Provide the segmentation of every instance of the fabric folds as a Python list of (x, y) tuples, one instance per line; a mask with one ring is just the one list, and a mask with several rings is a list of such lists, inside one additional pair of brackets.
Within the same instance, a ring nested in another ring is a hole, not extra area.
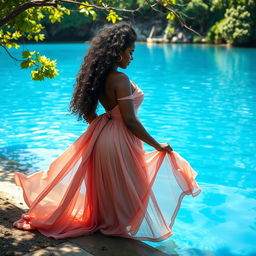
[[(98, 230), (105, 235), (118, 236), (140, 240), (161, 241), (174, 234), (171, 229), (173, 225), (183, 197), (187, 195), (197, 196), (202, 190), (195, 180), (197, 173), (183, 157), (177, 152), (144, 151), (142, 141), (132, 134), (123, 123), (118, 105), (113, 109), (99, 116), (89, 125), (86, 131), (52, 162), (48, 169), (29, 175), (15, 172), (14, 177), (16, 185), (22, 188), (25, 202), (29, 208), (28, 212), (23, 214), (20, 219), (14, 222), (12, 226), (27, 230), (36, 229), (45, 236), (59, 239), (90, 234)], [(136, 111), (143, 100), (144, 93), (137, 86), (135, 92), (128, 98), (133, 100)]]

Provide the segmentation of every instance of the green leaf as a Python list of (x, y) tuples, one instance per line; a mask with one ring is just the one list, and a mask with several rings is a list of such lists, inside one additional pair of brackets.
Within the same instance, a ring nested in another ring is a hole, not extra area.
[(22, 54), (22, 58), (30, 58), (31, 55), (29, 51), (23, 51)]
[(107, 17), (106, 18), (107, 20), (113, 22), (111, 23), (116, 23), (116, 20), (122, 20), (122, 18), (118, 16), (118, 15), (115, 11), (111, 10), (110, 11)]
[(174, 20), (175, 16), (173, 13), (168, 13), (166, 17), (166, 19), (170, 20)]
[(23, 51), (22, 54), (22, 58), (31, 58), (33, 54), (34, 56), (35, 52), (36, 51), (31, 52), (27, 51)]
[(23, 69), (27, 69), (29, 66), (29, 60), (25, 60), (20, 63), (20, 67)]
[(40, 70), (36, 69), (36, 70), (31, 71), (31, 75), (33, 80), (37, 80), (40, 81), (44, 80), (44, 75), (43, 74)]

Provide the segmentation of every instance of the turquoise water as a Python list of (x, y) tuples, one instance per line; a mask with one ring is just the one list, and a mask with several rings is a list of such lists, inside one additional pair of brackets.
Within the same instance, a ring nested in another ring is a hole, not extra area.
[[(173, 228), (174, 235), (163, 242), (157, 243), (145, 242), (169, 254), (188, 255), (251, 255), (256, 255), (256, 145), (256, 76), (255, 69), (256, 49), (217, 47), (213, 46), (187, 45), (149, 46), (137, 43), (134, 55), (134, 60), (125, 71), (129, 76), (145, 93), (145, 98), (139, 110), (139, 116), (146, 129), (158, 142), (167, 142), (188, 161), (198, 173), (197, 181), (203, 190), (199, 196), (194, 198), (187, 195), (184, 199)], [(68, 115), (67, 110), (76, 76), (89, 44), (77, 44), (48, 44), (26, 45), (25, 49), (36, 50), (57, 61), (60, 76), (53, 80), (48, 79), (42, 82), (31, 81), (28, 70), (20, 70), (18, 64), (9, 58), (3, 49), (0, 49), (0, 63), (1, 81), (0, 104), (0, 157), (19, 162), (19, 169), (28, 169), (30, 173), (48, 168), (50, 163), (86, 130), (87, 124), (76, 121), (76, 117)], [(149, 146), (145, 144), (145, 150), (154, 150)], [(100, 105), (98, 113), (103, 113), (103, 109)], [(16, 51), (11, 51), (15, 56), (19, 57)]]

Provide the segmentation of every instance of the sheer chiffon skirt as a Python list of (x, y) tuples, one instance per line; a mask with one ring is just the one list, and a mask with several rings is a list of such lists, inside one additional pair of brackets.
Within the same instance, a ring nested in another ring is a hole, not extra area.
[(29, 175), (14, 172), (15, 183), (22, 188), (25, 202), (29, 208), (28, 212), (23, 214), (21, 218), (13, 223), (15, 227), (27, 230), (36, 229), (47, 237), (59, 239), (90, 234), (98, 230), (105, 235), (119, 236), (138, 240), (161, 241), (172, 235), (172, 227), (183, 197), (187, 195), (197, 196), (201, 190), (195, 179), (197, 173), (191, 167), (189, 163), (176, 152), (172, 151), (168, 153), (156, 151), (148, 152), (144, 151), (142, 142), (128, 130), (120, 119), (109, 120), (108, 115), (104, 113), (94, 120), (83, 134), (65, 151), (50, 164), (49, 169)]

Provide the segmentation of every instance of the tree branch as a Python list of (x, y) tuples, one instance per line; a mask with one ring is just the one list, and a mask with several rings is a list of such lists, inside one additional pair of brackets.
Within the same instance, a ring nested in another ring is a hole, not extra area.
[(154, 7), (158, 4), (157, 3), (153, 4), (151, 4), (149, 0), (146, 0), (146, 1), (152, 10), (153, 9), (155, 11), (165, 15), (167, 14), (161, 11)]
[(57, 7), (57, 3), (58, 2), (54, 1), (48, 3), (48, 0), (36, 0), (38, 1), (33, 1), (27, 2), (21, 5), (9, 14), (0, 20), (0, 27), (4, 25), (14, 18), (28, 9), (37, 6), (53, 6)]
[(86, 4), (73, 0), (59, 0), (59, 2), (62, 2), (75, 4), (80, 6), (81, 5), (88, 7), (93, 7), (100, 10), (113, 10), (123, 12), (128, 12), (133, 13), (138, 11), (142, 8), (140, 7), (139, 7), (133, 10), (129, 9), (115, 8), (117, 7), (108, 6), (108, 5), (103, 3), (102, 7), (101, 5), (90, 4)]
[(130, 9), (126, 9), (113, 7), (103, 3), (103, 5), (87, 4), (83, 3), (73, 0), (53, 0), (49, 2), (49, 0), (33, 0), (35, 1), (30, 1), (25, 3), (21, 5), (9, 14), (0, 20), (0, 27), (4, 25), (14, 18), (28, 9), (33, 7), (44, 6), (52, 6), (57, 7), (57, 3), (69, 3), (81, 6), (80, 5), (88, 7), (92, 7), (101, 10), (113, 10), (123, 12), (127, 12), (132, 13), (137, 12), (142, 8), (140, 7), (132, 10)]
[(178, 21), (181, 25), (183, 27), (184, 27), (189, 30), (201, 37), (202, 35), (190, 27), (187, 26), (184, 20), (176, 10), (168, 6), (168, 5), (166, 6), (161, 3), (161, 1), (157, 0), (155, 1), (157, 2), (166, 9), (170, 12), (174, 14)]
[(0, 44), (0, 46), (4, 48), (7, 53), (13, 60), (18, 61), (23, 61), (18, 59), (12, 55), (11, 54), (6, 47)]
[[(25, 3), (21, 5), (14, 10), (9, 14), (0, 20), (0, 27), (4, 25), (17, 16), (28, 9), (33, 7), (42, 6), (52, 6), (57, 7), (58, 2), (59, 3), (68, 3), (81, 6), (91, 7), (95, 8), (99, 10), (112, 10), (129, 13), (133, 13), (138, 12), (142, 8), (140, 7), (139, 7), (135, 9), (126, 9), (113, 7), (103, 3), (102, 5), (91, 4), (87, 4), (79, 2), (75, 0), (34, 0)], [(187, 29), (200, 36), (201, 36), (198, 32), (187, 26), (184, 20), (178, 12), (173, 8), (172, 9), (169, 5), (165, 5), (160, 1), (162, 0), (156, 0), (156, 3), (152, 4), (151, 4), (149, 0), (145, 0), (151, 8), (155, 11), (165, 15), (167, 14), (156, 8), (156, 6), (159, 5), (175, 15), (176, 16), (178, 21), (181, 25), (181, 26), (186, 28)], [(181, 6), (185, 6), (183, 5), (176, 4), (174, 5)]]

